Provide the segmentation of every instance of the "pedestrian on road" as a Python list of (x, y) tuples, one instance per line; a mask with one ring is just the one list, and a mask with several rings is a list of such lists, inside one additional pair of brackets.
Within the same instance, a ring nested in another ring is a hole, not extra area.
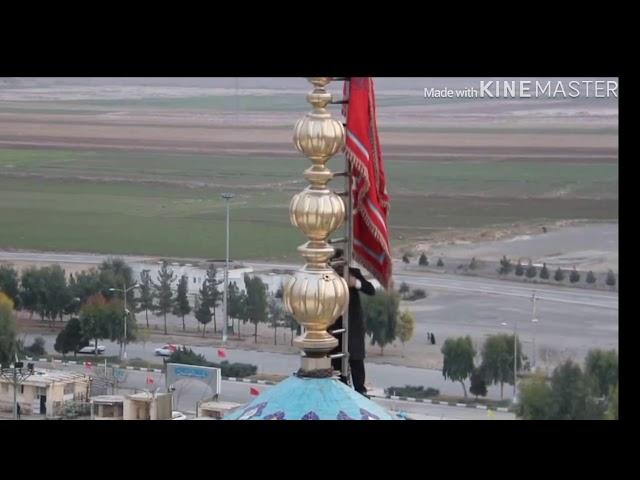
[(435, 345), (436, 343), (435, 337), (433, 333), (431, 333), (431, 341), (432, 345)]
[(21, 408), (18, 402), (17, 405), (17, 419), (19, 420), (21, 416)]

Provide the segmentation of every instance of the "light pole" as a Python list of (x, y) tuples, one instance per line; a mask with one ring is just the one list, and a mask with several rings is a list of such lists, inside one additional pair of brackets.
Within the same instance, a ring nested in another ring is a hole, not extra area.
[(536, 349), (536, 324), (538, 323), (538, 319), (536, 315), (537, 311), (537, 305), (536, 303), (538, 299), (535, 290), (532, 295), (532, 323), (534, 324), (533, 329), (533, 367), (535, 372), (536, 364), (536, 358), (537, 354)]
[(224, 275), (224, 295), (223, 300), (224, 316), (223, 333), (222, 340), (225, 344), (227, 340), (228, 309), (228, 283), (229, 261), (229, 200), (235, 197), (233, 193), (223, 193), (221, 197), (225, 200), (226, 206), (226, 259)]
[(0, 376), (13, 383), (14, 398), (13, 403), (13, 414), (14, 420), (18, 420), (18, 412), (17, 408), (18, 404), (17, 399), (17, 391), (18, 385), (20, 385), (29, 377), (34, 373), (34, 363), (27, 363), (27, 372), (23, 372), (23, 362), (17, 360), (17, 355), (16, 360), (9, 368), (0, 369)]
[(123, 289), (119, 289), (111, 288), (108, 290), (111, 292), (119, 292), (123, 293), (124, 303), (124, 329), (123, 346), (123, 350), (122, 359), (125, 360), (127, 359), (126, 347), (127, 339), (127, 318), (129, 314), (127, 307), (127, 293), (130, 291), (140, 287), (140, 285), (136, 282), (135, 284), (127, 288), (125, 283), (123, 285)]

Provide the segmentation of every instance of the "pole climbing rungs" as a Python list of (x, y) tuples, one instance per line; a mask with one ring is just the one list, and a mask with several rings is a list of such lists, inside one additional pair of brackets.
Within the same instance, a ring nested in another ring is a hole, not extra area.
[(341, 358), (346, 357), (346, 353), (336, 353), (338, 354), (333, 354), (328, 357), (332, 359), (338, 358)]
[(333, 335), (345, 333), (344, 332), (347, 330), (343, 328), (342, 329), (338, 329), (330, 331), (329, 333), (333, 334)]
[(338, 237), (340, 238), (329, 239), (328, 242), (330, 244), (344, 243), (348, 241), (348, 238), (346, 237)]

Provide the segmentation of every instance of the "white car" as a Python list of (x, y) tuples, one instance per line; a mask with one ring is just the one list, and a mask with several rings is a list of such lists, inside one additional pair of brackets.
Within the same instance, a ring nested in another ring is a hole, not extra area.
[(186, 420), (187, 418), (184, 414), (178, 411), (173, 411), (172, 414), (172, 420)]
[(177, 350), (183, 346), (179, 345), (171, 344), (167, 344), (162, 347), (158, 348), (157, 347), (154, 351), (155, 355), (158, 356), (168, 357), (169, 356)]
[[(95, 345), (88, 345), (79, 350), (78, 353), (85, 354), (95, 354), (96, 350)], [(97, 348), (97, 353), (100, 354), (104, 353), (105, 349), (106, 348), (102, 345), (98, 345)]]

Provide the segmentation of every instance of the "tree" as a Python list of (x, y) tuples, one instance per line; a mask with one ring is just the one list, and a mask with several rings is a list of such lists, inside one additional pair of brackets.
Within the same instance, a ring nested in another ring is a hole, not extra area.
[(177, 291), (177, 295), (175, 301), (173, 309), (173, 314), (182, 318), (183, 330), (184, 332), (186, 330), (184, 317), (191, 312), (191, 307), (189, 303), (188, 296), (188, 277), (184, 274), (180, 279), (178, 284)]
[(472, 257), (468, 267), (470, 270), (474, 270), (478, 268), (478, 263), (475, 257)]
[(101, 282), (100, 273), (97, 269), (91, 267), (91, 269), (78, 272), (74, 275), (70, 275), (69, 288), (72, 299), (78, 299), (71, 302), (70, 306), (67, 310), (67, 314), (79, 314), (80, 308), (89, 298), (97, 293), (101, 293), (103, 289)]
[(44, 320), (44, 300), (45, 296), (44, 291), (44, 284), (40, 269), (34, 267), (30, 267), (22, 271), (21, 280), (21, 289), (20, 291), (21, 303), (24, 308), (30, 312), (32, 317), (34, 312), (39, 314), (42, 320)]
[(554, 280), (558, 282), (562, 282), (564, 280), (565, 276), (565, 272), (559, 267), (558, 267), (555, 272), (554, 275)]
[(202, 336), (205, 337), (206, 325), (211, 322), (212, 318), (212, 314), (208, 302), (206, 301), (207, 291), (207, 281), (205, 280), (199, 292), (200, 301), (199, 302), (196, 300), (197, 305), (195, 307), (195, 316), (198, 322), (203, 325)]
[(618, 383), (618, 353), (614, 350), (606, 351), (598, 349), (588, 351), (585, 361), (585, 374), (592, 380), (591, 384), (593, 394), (597, 397), (606, 397), (610, 393), (612, 388)]
[(60, 331), (56, 338), (54, 346), (55, 351), (59, 352), (64, 356), (69, 352), (73, 352), (74, 358), (75, 359), (79, 350), (88, 344), (87, 339), (84, 337), (80, 320), (76, 317), (72, 317), (66, 324), (63, 330)]
[(570, 360), (568, 360), (556, 367), (552, 375), (551, 382), (552, 397), (554, 408), (552, 419), (559, 420), (588, 420), (601, 419), (604, 414), (604, 408), (590, 396), (589, 380), (583, 373), (579, 366)]
[(615, 275), (612, 270), (609, 270), (606, 277), (605, 283), (609, 286), (613, 287), (616, 283), (616, 279)]
[(510, 259), (507, 258), (504, 254), (502, 258), (500, 261), (500, 267), (498, 271), (498, 273), (502, 275), (506, 275), (510, 273), (513, 269), (513, 266)]
[(408, 310), (404, 310), (400, 316), (396, 328), (396, 334), (398, 338), (401, 342), (403, 346), (403, 356), (405, 343), (409, 341), (413, 337), (415, 328), (415, 320), (412, 314)]
[(14, 304), (10, 297), (3, 292), (0, 292), (0, 365), (6, 365), (14, 361), (17, 347), (15, 318), (14, 309)]
[(425, 254), (423, 253), (422, 253), (419, 258), (419, 265), (424, 266), (428, 266), (429, 264), (428, 260)]
[[(115, 257), (117, 258), (109, 258), (103, 261), (99, 268), (101, 291), (104, 297), (108, 300), (120, 293), (112, 292), (108, 289), (113, 288), (122, 289), (134, 284), (132, 267), (128, 265), (124, 259)], [(134, 292), (132, 288), (127, 294), (127, 302), (130, 306), (135, 304)]]
[(290, 345), (293, 346), (294, 332), (299, 332), (300, 327), (299, 325), (293, 316), (285, 309), (285, 316), (284, 321), (286, 326), (290, 329), (291, 337)]
[(607, 410), (604, 417), (608, 420), (619, 420), (618, 409), (618, 383), (611, 389), (608, 399), (608, 406)]
[(268, 318), (270, 322), (274, 329), (274, 345), (277, 345), (277, 331), (278, 325), (284, 321), (285, 315), (285, 311), (282, 300), (278, 299), (275, 295), (270, 295), (268, 299)]
[(163, 315), (164, 319), (164, 334), (167, 335), (167, 314), (172, 311), (174, 300), (171, 288), (171, 284), (175, 281), (176, 277), (173, 272), (173, 270), (169, 268), (167, 261), (163, 261), (162, 266), (159, 271), (157, 277), (157, 283), (153, 283), (158, 301), (154, 308), (157, 316)]
[(520, 388), (520, 394), (519, 401), (517, 405), (516, 415), (525, 420), (547, 420), (553, 418), (554, 412), (553, 394), (550, 386), (543, 375), (535, 375), (522, 381)]
[(244, 278), (246, 290), (246, 313), (248, 321), (254, 324), (254, 340), (257, 344), (257, 332), (259, 323), (267, 321), (267, 309), (266, 286), (262, 280), (256, 276), (252, 278), (248, 274), (244, 274)]
[(37, 336), (39, 337), (35, 337), (33, 343), (29, 346), (25, 348), (25, 353), (32, 357), (43, 357), (46, 353), (45, 345), (45, 341), (43, 337)]
[(18, 272), (10, 265), (0, 265), (0, 291), (6, 294), (12, 301), (16, 309), (20, 309), (19, 281)]
[(384, 353), (384, 347), (394, 341), (396, 337), (396, 324), (398, 316), (399, 300), (398, 292), (378, 290), (374, 296), (363, 296), (362, 301), (363, 312), (366, 319), (366, 328), (367, 334), (371, 336), (371, 345), (379, 345), (382, 356)]
[(138, 313), (143, 311), (145, 312), (146, 324), (147, 330), (149, 327), (148, 311), (154, 309), (154, 294), (153, 285), (150, 273), (150, 270), (146, 269), (140, 273), (140, 295), (136, 302), (136, 310)]
[(471, 374), (470, 379), (470, 387), (469, 389), (470, 393), (474, 395), (477, 400), (478, 395), (484, 397), (487, 395), (487, 388), (484, 373), (479, 368), (475, 368)]
[(402, 260), (405, 264), (409, 264), (410, 262), (408, 254), (405, 253), (404, 255), (403, 253)]
[(522, 276), (524, 273), (524, 268), (520, 260), (519, 260), (515, 268), (515, 272), (516, 276)]
[(596, 282), (596, 278), (593, 272), (594, 271), (589, 271), (586, 276), (586, 282), (589, 284), (593, 284)]
[(575, 267), (574, 267), (571, 273), (569, 278), (571, 283), (575, 283), (579, 282), (580, 278), (580, 274), (577, 271)]
[(540, 271), (540, 275), (539, 273), (540, 278), (545, 280), (549, 279), (550, 274), (546, 265), (546, 263), (543, 263), (543, 266), (541, 270)]
[[(485, 378), (489, 384), (499, 383), (501, 388), (501, 400), (503, 397), (503, 391), (504, 383), (514, 385), (514, 339), (513, 335), (502, 334), (488, 336), (482, 348), (482, 363), (481, 368), (485, 375)], [(518, 339), (517, 349), (518, 353), (516, 361), (516, 368), (520, 370), (522, 363), (522, 348)]]
[(112, 325), (119, 322), (122, 314), (122, 309), (118, 310), (114, 303), (108, 302), (102, 294), (98, 293), (90, 297), (80, 310), (80, 317), (81, 331), (83, 338), (94, 340), (94, 355), (97, 355), (98, 340), (110, 337)]
[(222, 301), (223, 293), (218, 290), (218, 286), (225, 281), (223, 280), (217, 280), (217, 271), (214, 264), (210, 264), (206, 272), (206, 285), (207, 283), (206, 301), (208, 304), (213, 315), (214, 329), (215, 334), (217, 331), (216, 314), (216, 310)]
[(537, 269), (536, 268), (532, 263), (530, 260), (526, 270), (526, 277), (531, 279), (535, 277), (537, 273)]
[(246, 293), (240, 290), (236, 283), (237, 282), (231, 282), (228, 287), (228, 301), (227, 305), (228, 315), (232, 320), (236, 318), (238, 327), (237, 332), (240, 336), (240, 321), (246, 321), (247, 317), (246, 312)]
[(476, 352), (475, 351), (470, 336), (465, 337), (451, 338), (446, 339), (441, 350), (444, 356), (442, 373), (444, 378), (456, 382), (460, 382), (463, 388), (464, 398), (468, 397), (464, 380), (470, 376), (474, 369), (474, 365), (473, 360)]
[(62, 316), (69, 306), (71, 302), (72, 298), (67, 282), (65, 272), (59, 265), (56, 264), (49, 267), (43, 267), (40, 272), (44, 289), (43, 290), (44, 297), (43, 304), (45, 315), (53, 321), (58, 317), (62, 320)]
[(444, 262), (443, 262), (442, 258), (439, 258), (437, 264), (438, 267), (442, 267), (444, 266)]

